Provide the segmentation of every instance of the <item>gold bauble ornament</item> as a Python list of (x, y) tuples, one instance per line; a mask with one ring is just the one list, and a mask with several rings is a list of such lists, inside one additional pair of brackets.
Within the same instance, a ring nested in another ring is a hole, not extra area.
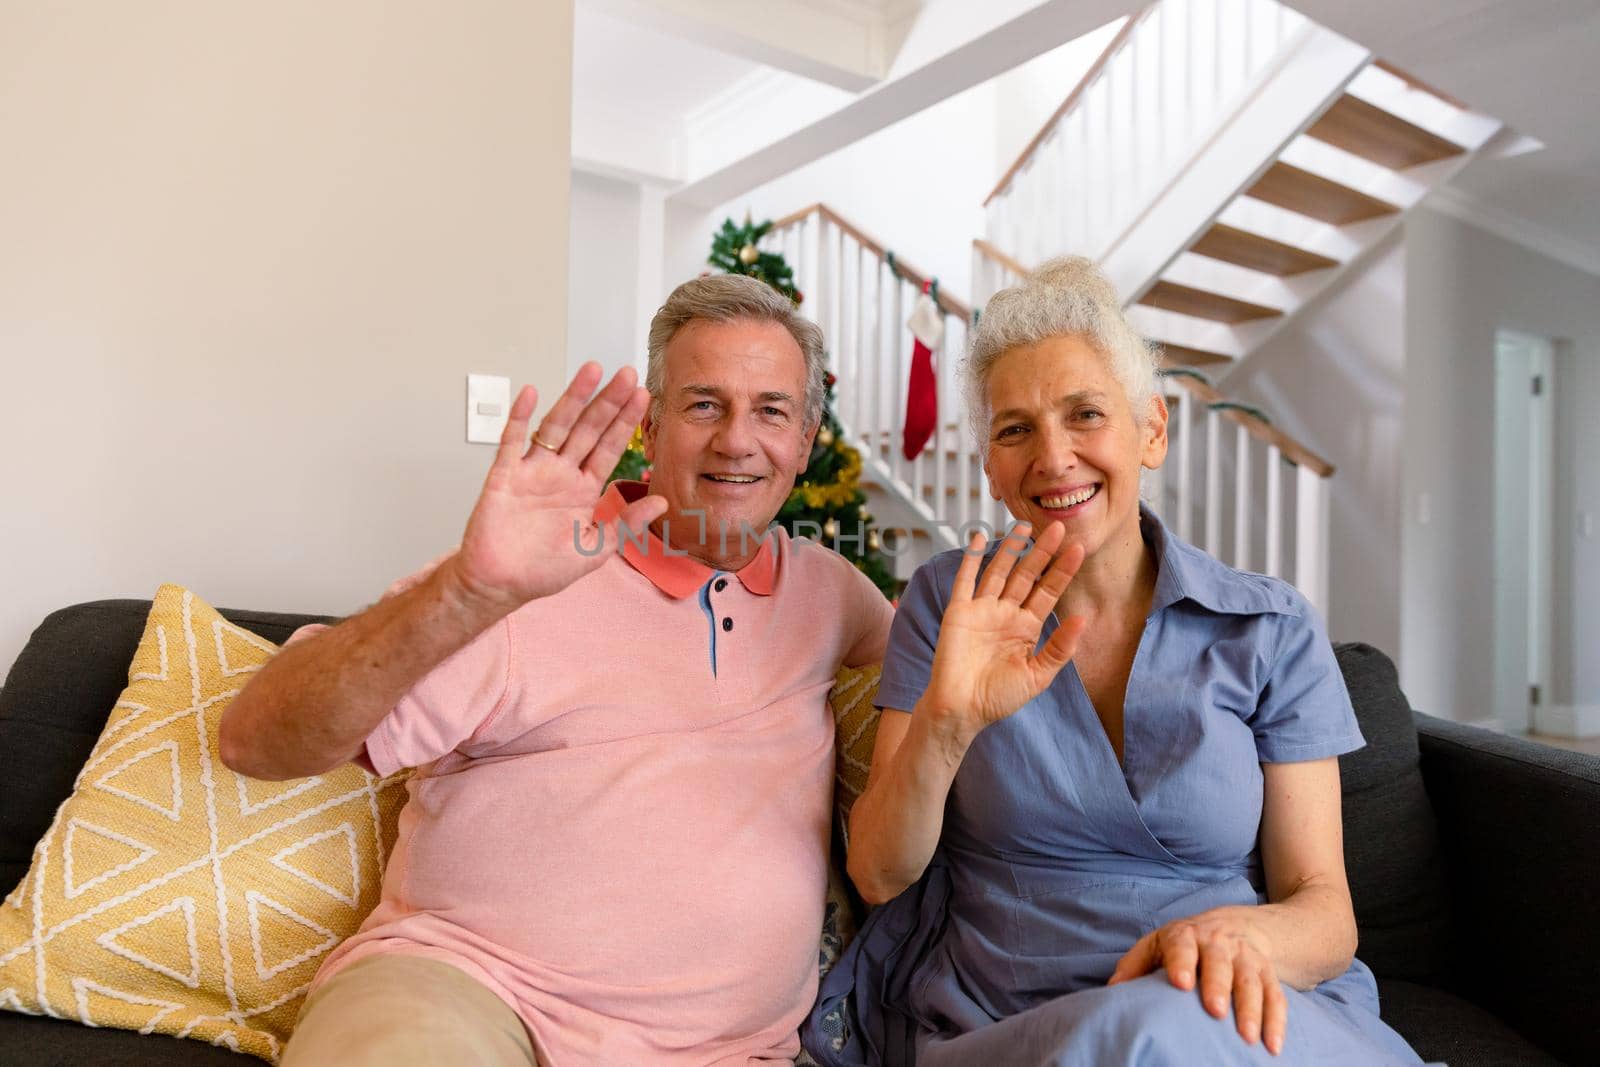
[(759, 257), (759, 251), (753, 243), (748, 243), (739, 250), (738, 257), (741, 263), (747, 266), (753, 265)]
[(816, 439), (818, 444), (822, 447), (826, 448), (831, 446), (834, 441), (834, 434), (828, 427), (823, 427), (818, 430)]
[(877, 531), (873, 530), (868, 532), (866, 544), (869, 551), (878, 551), (880, 547), (880, 541)]
[(864, 504), (858, 507), (858, 517), (862, 522), (870, 521), (871, 515), (868, 509)]
[(824, 524), (822, 530), (823, 535), (827, 540), (832, 540), (836, 537), (837, 531), (837, 525), (834, 520), (830, 518)]

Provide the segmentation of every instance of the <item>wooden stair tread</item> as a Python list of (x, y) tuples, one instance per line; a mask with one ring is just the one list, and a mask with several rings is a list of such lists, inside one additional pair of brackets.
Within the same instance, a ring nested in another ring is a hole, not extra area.
[(1306, 131), (1307, 135), (1391, 169), (1398, 170), (1463, 154), (1467, 149), (1348, 93), (1344, 95)]
[(1159, 279), (1137, 302), (1143, 305), (1214, 321), (1232, 324), (1282, 316), (1282, 310)]
[(1245, 195), (1330, 224), (1339, 225), (1399, 213), (1400, 209), (1395, 205), (1278, 160), (1247, 190)]
[(1176, 344), (1167, 343), (1152, 339), (1152, 343), (1159, 345), (1164, 355), (1163, 366), (1185, 366), (1196, 367), (1229, 364), (1234, 362), (1233, 358), (1223, 354)]
[(1230, 263), (1249, 269), (1282, 277), (1339, 266), (1338, 261), (1294, 246), (1217, 222), (1189, 248), (1189, 252)]

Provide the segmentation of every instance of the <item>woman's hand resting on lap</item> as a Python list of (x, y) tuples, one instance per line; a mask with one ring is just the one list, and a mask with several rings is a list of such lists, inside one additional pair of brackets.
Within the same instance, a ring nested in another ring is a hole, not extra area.
[(1287, 1001), (1273, 966), (1271, 939), (1252, 915), (1252, 907), (1222, 907), (1166, 924), (1141, 938), (1119, 961), (1108, 983), (1112, 986), (1164, 968), (1170, 982), (1182, 991), (1195, 989), (1198, 974), (1198, 991), (1206, 1011), (1218, 1019), (1225, 1018), (1231, 1000), (1239, 1033), (1248, 1044), (1260, 1039), (1274, 1056), (1282, 1052), (1287, 1020)]

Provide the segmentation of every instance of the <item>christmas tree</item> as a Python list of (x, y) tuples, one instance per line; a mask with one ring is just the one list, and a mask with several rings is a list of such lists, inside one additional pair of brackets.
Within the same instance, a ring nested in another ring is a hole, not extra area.
[[(871, 519), (859, 481), (862, 468), (861, 453), (846, 443), (834, 412), (833, 392), (836, 379), (829, 373), (823, 413), (807, 466), (775, 520), (793, 536), (809, 536), (836, 550), (870, 578), (887, 597), (897, 597), (900, 586), (882, 552), (878, 533), (868, 527)], [(804, 297), (794, 284), (792, 270), (781, 254), (761, 250), (757, 244), (771, 228), (771, 221), (754, 224), (747, 218), (741, 227), (726, 219), (713, 238), (709, 263), (725, 272), (747, 275), (762, 280), (799, 305)], [(644, 456), (642, 434), (637, 431), (609, 479), (649, 480), (649, 465)]]
[(794, 286), (792, 269), (781, 254), (759, 249), (759, 243), (772, 227), (772, 222), (752, 223), (748, 216), (742, 226), (736, 226), (731, 219), (726, 219), (718, 232), (713, 235), (711, 252), (706, 261), (723, 272), (749, 276), (765, 282), (788, 298), (798, 307), (803, 301), (803, 294)]

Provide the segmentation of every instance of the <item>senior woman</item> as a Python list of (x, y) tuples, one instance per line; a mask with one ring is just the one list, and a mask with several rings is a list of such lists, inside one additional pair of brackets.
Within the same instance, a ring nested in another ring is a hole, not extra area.
[(1286, 583), (1233, 570), (1178, 539), (1140, 501), (1140, 472), (1164, 461), (1167, 411), (1155, 388), (1155, 357), (1126, 323), (1114, 290), (1087, 259), (1056, 260), (989, 302), (966, 365), (969, 404), (991, 492), (1021, 523), (1007, 539), (938, 555), (917, 572), (899, 606), (878, 692), (881, 716), (868, 786), (852, 811), (848, 871), (865, 900), (878, 906), (826, 981), (804, 1036), (821, 1062), (947, 1065), (1374, 1064), (1420, 1062), (1403, 1040), (1380, 1021), (1373, 977), (1354, 957), (1356, 930), (1343, 864), (1337, 756), (1363, 744), (1330, 645), (1312, 608)]

